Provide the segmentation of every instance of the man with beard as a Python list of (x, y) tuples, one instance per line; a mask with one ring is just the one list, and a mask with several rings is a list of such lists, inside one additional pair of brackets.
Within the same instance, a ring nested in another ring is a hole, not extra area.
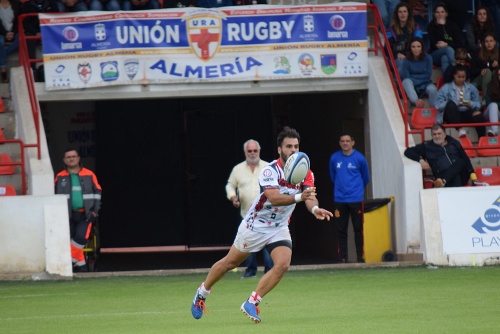
[(240, 264), (253, 252), (257, 252), (265, 247), (271, 255), (274, 265), (259, 281), (255, 289), (247, 300), (241, 305), (240, 310), (255, 323), (261, 323), (259, 304), (264, 296), (272, 290), (280, 281), (290, 266), (292, 253), (292, 242), (288, 224), (297, 203), (304, 201), (308, 210), (319, 220), (330, 220), (332, 213), (319, 207), (314, 184), (314, 177), (310, 169), (302, 183), (295, 185), (289, 184), (284, 177), (283, 167), (290, 155), (299, 151), (300, 134), (294, 129), (285, 127), (278, 136), (277, 142), (279, 158), (266, 165), (259, 174), (259, 182), (262, 192), (253, 202), (240, 225), (233, 244), (227, 255), (212, 266), (205, 280), (197, 290), (191, 306), (192, 315), (196, 319), (200, 319), (206, 310), (205, 301), (211, 292), (212, 287), (228, 272)]
[(474, 184), (477, 178), (470, 160), (459, 141), (448, 135), (446, 135), (444, 126), (440, 124), (434, 124), (431, 129), (432, 140), (426, 141), (413, 147), (408, 147), (403, 154), (408, 158), (415, 161), (420, 162), (422, 169), (427, 170), (431, 169), (435, 179), (434, 185), (438, 188), (443, 187), (458, 187), (466, 185), (469, 180)]
[[(268, 163), (260, 159), (260, 145), (257, 141), (250, 139), (244, 143), (243, 148), (246, 160), (235, 166), (230, 174), (226, 188), (227, 197), (232, 203), (235, 208), (240, 208), (241, 217), (244, 218), (254, 199), (260, 194), (259, 177), (260, 172)], [(246, 278), (255, 277), (257, 272), (257, 253), (251, 253), (246, 260), (247, 269), (241, 278)], [(265, 274), (272, 268), (273, 263), (268, 251), (263, 247), (262, 252), (264, 260)]]

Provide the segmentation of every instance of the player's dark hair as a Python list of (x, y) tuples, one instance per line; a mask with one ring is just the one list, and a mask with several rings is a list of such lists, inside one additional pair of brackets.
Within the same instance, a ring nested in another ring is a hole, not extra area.
[(300, 142), (300, 136), (298, 132), (294, 129), (287, 126), (285, 126), (279, 134), (277, 138), (277, 146), (280, 147), (281, 147), (282, 144), (284, 139), (287, 138), (294, 138), (298, 139), (299, 144)]

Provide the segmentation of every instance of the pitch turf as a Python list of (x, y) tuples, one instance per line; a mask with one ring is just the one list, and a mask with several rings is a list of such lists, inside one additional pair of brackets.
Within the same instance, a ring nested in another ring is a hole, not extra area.
[(240, 312), (239, 307), (255, 287), (256, 279), (240, 279), (241, 274), (229, 272), (215, 287), (206, 302), (210, 313), (195, 321), (191, 316), (190, 305), (197, 287), (204, 278), (205, 274), (170, 276), (87, 278), (79, 278), (72, 281), (38, 281), (0, 282), (0, 333), (195, 333), (199, 334), (252, 333), (447, 333), (497, 333), (500, 307), (500, 267), (446, 268), (429, 269), (425, 267), (344, 269), (288, 272), (280, 283), (261, 303), (262, 324), (256, 325)]

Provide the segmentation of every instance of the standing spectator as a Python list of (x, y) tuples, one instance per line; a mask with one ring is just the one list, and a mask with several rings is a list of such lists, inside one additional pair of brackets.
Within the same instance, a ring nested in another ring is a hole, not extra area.
[(196, 0), (164, 0), (163, 3), (163, 8), (178, 8), (191, 7), (195, 7), (196, 5)]
[[(452, 82), (444, 84), (440, 89), (435, 103), (435, 107), (442, 115), (444, 122), (452, 124), (467, 123), (484, 123), (483, 113), (479, 110), (481, 106), (481, 102), (477, 88), (473, 84), (466, 82), (466, 68), (462, 66), (458, 65), (455, 67), (454, 78)], [(483, 126), (476, 126), (478, 138), (485, 135), (485, 130)], [(459, 132), (459, 137), (466, 137), (467, 133), (462, 127), (456, 127)], [(438, 120), (441, 118), (438, 114)]]
[(470, 74), (474, 85), (483, 92), (486, 92), (488, 85), (491, 80), (493, 70), (499, 66), (499, 52), (493, 31), (483, 35), (482, 46), (473, 52), (471, 61)]
[(348, 231), (349, 217), (351, 219), (354, 232), (354, 236), (357, 258), (357, 263), (364, 263), (363, 252), (363, 227), (364, 205), (364, 190), (370, 180), (368, 164), (364, 156), (358, 151), (354, 149), (355, 142), (353, 136), (347, 133), (341, 133), (339, 142), (341, 149), (330, 156), (329, 166), (330, 176), (333, 183), (334, 216), (338, 228), (339, 236), (339, 263), (346, 263), (348, 259)]
[(483, 6), (478, 8), (473, 17), (471, 21), (466, 28), (466, 47), (468, 51), (472, 53), (474, 50), (481, 47), (484, 34), (488, 32), (495, 32), (495, 25), (493, 21), (492, 17), (487, 7)]
[(391, 21), (391, 17), (393, 14), (397, 5), (399, 4), (401, 0), (372, 0), (371, 2), (377, 7), (384, 25), (387, 29), (390, 25)]
[(430, 42), (430, 53), (433, 59), (433, 64), (441, 67), (442, 73), (446, 71), (447, 67), (453, 63), (454, 57), (454, 49), (461, 46), (461, 37), (459, 29), (455, 23), (447, 19), (448, 14), (446, 6), (440, 2), (434, 9), (434, 17), (433, 21), (429, 23), (428, 30), (428, 34)]
[[(37, 13), (53, 13), (58, 11), (56, 0), (29, 0), (22, 3), (21, 7), (20, 14)], [(38, 16), (24, 18), (23, 26), (26, 36), (40, 36), (40, 24)], [(36, 40), (27, 40), (26, 43), (27, 43), (28, 55), (30, 59), (36, 59), (37, 57), (36, 51), (37, 45), (40, 42)], [(36, 70), (36, 62), (31, 64), (33, 70)]]
[(449, 66), (443, 74), (443, 82), (445, 83), (452, 82), (453, 80), (453, 76), (455, 68), (455, 67), (459, 65), (465, 67), (466, 71), (466, 81), (469, 82), (471, 81), (470, 70), (470, 66), (468, 62), (469, 60), (467, 50), (464, 48), (459, 47), (455, 51), (455, 61), (454, 65)]
[(119, 0), (90, 0), (89, 5), (89, 9), (92, 11), (118, 11), (121, 9), (120, 2)]
[(418, 24), (416, 24), (410, 12), (409, 6), (405, 3), (399, 3), (396, 8), (393, 14), (391, 24), (387, 31), (387, 35), (391, 48), (399, 72), (401, 75), (401, 70), (404, 59), (408, 56), (410, 40), (414, 37), (422, 38), (423, 34)]
[(97, 217), (100, 207), (102, 190), (94, 173), (88, 169), (82, 167), (80, 163), (80, 158), (77, 149), (69, 149), (65, 151), (63, 161), (65, 166), (64, 170), (57, 174), (55, 180), (55, 193), (66, 195), (68, 200), (69, 217), (71, 245), (71, 254), (75, 272), (86, 272), (86, 264), (83, 250), (87, 241), (90, 225), (96, 222)]
[[(243, 147), (246, 160), (235, 166), (230, 174), (226, 188), (227, 197), (232, 203), (235, 208), (240, 208), (240, 213), (243, 220), (254, 199), (260, 194), (259, 175), (264, 166), (268, 163), (260, 159), (260, 145), (257, 141), (250, 139), (244, 143)], [(242, 277), (243, 278), (255, 277), (257, 272), (257, 253), (251, 253), (246, 260), (246, 270)], [(269, 253), (266, 248), (262, 248), (262, 252), (264, 260), (265, 274), (273, 267), (273, 263)]]
[(291, 154), (299, 151), (300, 135), (295, 129), (285, 127), (278, 136), (277, 142), (279, 158), (265, 166), (259, 176), (259, 183), (263, 192), (255, 199), (240, 226), (234, 242), (227, 255), (212, 266), (205, 280), (197, 290), (191, 306), (192, 315), (196, 319), (200, 319), (206, 310), (205, 301), (214, 285), (230, 270), (236, 267), (248, 257), (249, 253), (259, 251), (264, 247), (268, 249), (274, 262), (273, 268), (260, 279), (255, 289), (247, 300), (241, 306), (240, 310), (256, 323), (260, 323), (261, 319), (259, 315), (260, 311), (258, 306), (264, 296), (268, 294), (280, 281), (290, 266), (292, 254), (292, 242), (288, 225), (289, 219), (295, 208), (297, 203), (304, 201), (308, 210), (319, 220), (330, 219), (333, 213), (318, 207), (313, 174), (309, 171), (303, 182), (296, 185), (288, 184), (284, 177), (283, 167)]
[(414, 161), (419, 162), (423, 170), (427, 170), (431, 169), (433, 174), (436, 178), (434, 184), (436, 188), (447, 187), (460, 187), (466, 184), (470, 178), (472, 182), (477, 181), (476, 174), (469, 158), (462, 147), (461, 143), (457, 140), (445, 133), (445, 128), (440, 124), (435, 124), (431, 129), (432, 140), (426, 141), (413, 147), (407, 148), (404, 153), (406, 157)]
[(431, 106), (434, 106), (437, 94), (437, 88), (432, 82), (432, 57), (425, 53), (423, 40), (420, 38), (412, 38), (410, 45), (410, 54), (404, 61), (402, 68), (401, 78), (403, 79), (403, 85), (406, 93), (411, 102), (417, 107), (421, 108), (425, 107), (425, 103), (421, 98), (425, 93), (429, 98), (429, 102)]
[(123, 0), (122, 5), (122, 10), (126, 11), (145, 10), (152, 10), (159, 9), (160, 7), (158, 0)]
[(62, 13), (69, 12), (75, 12), (86, 11), (89, 9), (88, 8), (85, 1), (83, 0), (59, 0), (57, 1), (58, 11)]
[[(486, 121), (495, 122), (499, 122), (500, 91), (500, 68), (496, 68), (493, 73), (489, 86), (486, 92), (485, 97), (487, 108), (483, 115)], [(492, 125), (490, 130), (487, 131), (488, 136), (497, 136), (499, 132), (498, 131), (498, 125)]]
[(18, 30), (18, 17), (20, 9), (20, 4), (18, 0), (0, 0), (0, 71), (1, 79), (4, 84), (8, 82), (7, 70), (6, 66), (7, 60), (7, 56), (18, 49), (18, 38), (17, 34)]

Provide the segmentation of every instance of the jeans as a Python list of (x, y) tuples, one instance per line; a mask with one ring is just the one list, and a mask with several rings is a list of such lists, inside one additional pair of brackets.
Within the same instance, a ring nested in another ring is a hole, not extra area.
[[(489, 104), (487, 108), (483, 114), (485, 121), (496, 122), (500, 121), (499, 120), (499, 108), (497, 103), (493, 102)], [(495, 135), (498, 135), (498, 125), (492, 125), (491, 128)]]
[(5, 46), (5, 37), (4, 35), (0, 35), (0, 68), (5, 68), (6, 66), (7, 60), (7, 56), (12, 53), (16, 51), (18, 48), (18, 37), (16, 34), (11, 44), (6, 47)]
[(91, 0), (89, 6), (89, 10), (94, 11), (104, 11), (102, 10), (109, 11), (119, 11), (121, 8), (119, 0), (109, 0), (109, 1), (105, 3), (101, 2), (101, 0)]
[(437, 89), (435, 85), (431, 83), (424, 87), (422, 86), (415, 89), (414, 85), (411, 79), (407, 78), (402, 82), (406, 93), (410, 101), (415, 104), (425, 90), (425, 92), (429, 98), (429, 102), (432, 107), (434, 107), (434, 103), (437, 97)]
[(486, 94), (489, 84), (492, 78), (493, 73), (490, 69), (486, 69), (485, 73), (486, 74), (482, 75), (477, 76), (479, 77), (473, 78), (473, 83), (478, 89), (482, 91), (484, 95)]
[(433, 64), (437, 66), (440, 66), (441, 68), (442, 73), (445, 73), (446, 69), (454, 62), (454, 58), (455, 52), (453, 48), (449, 46), (440, 49), (434, 50), (431, 54), (433, 60)]
[(372, 0), (372, 2), (378, 9), (383, 22), (385, 27), (388, 28), (390, 25), (392, 16), (396, 7), (400, 2), (402, 0)]
[[(252, 276), (257, 274), (257, 253), (251, 253), (249, 257), (246, 259), (245, 264), (248, 267), (245, 271), (246, 273), (250, 273)], [(261, 250), (264, 260), (265, 273), (270, 270), (273, 266), (274, 265), (271, 257), (269, 253), (265, 247)]]

